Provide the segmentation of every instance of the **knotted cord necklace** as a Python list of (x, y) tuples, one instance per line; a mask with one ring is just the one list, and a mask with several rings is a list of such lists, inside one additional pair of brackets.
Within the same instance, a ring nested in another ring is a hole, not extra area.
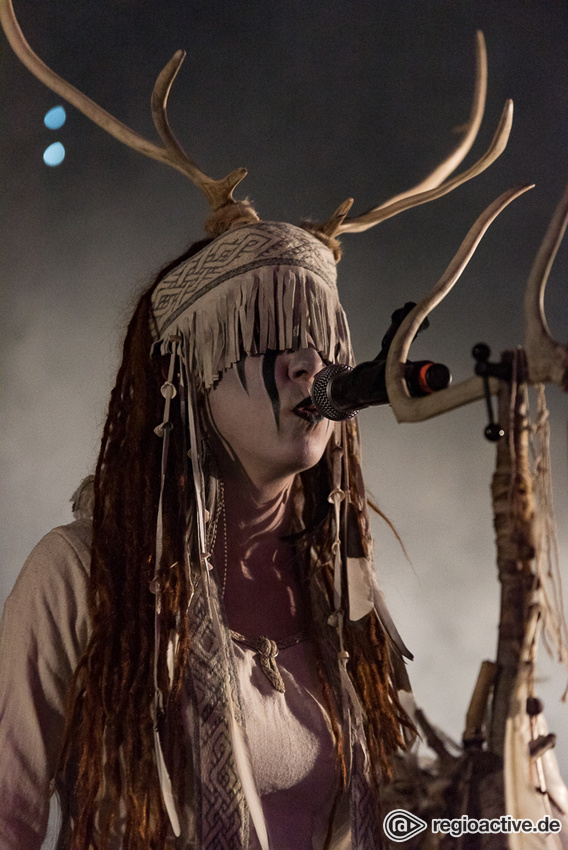
[[(294, 646), (308, 638), (306, 630), (302, 630), (288, 637), (276, 641), (263, 635), (253, 638), (247, 637), (229, 628), (232, 639), (258, 652), (261, 670), (275, 690), (281, 693), (285, 693), (285, 685), (275, 660), (281, 650)], [(228, 567), (228, 551), (227, 524), (223, 481), (219, 477), (218, 481), (219, 493), (218, 503), (210, 540), (209, 552), (212, 552), (216, 542), (219, 524), (222, 519), (223, 531), (223, 571), (221, 585), (221, 595), (224, 600), (226, 590)]]
[(236, 641), (258, 652), (261, 669), (273, 688), (281, 693), (285, 693), (285, 685), (276, 662), (276, 658), (280, 650), (293, 646), (307, 639), (307, 633), (304, 629), (288, 637), (276, 641), (262, 635), (255, 639), (248, 638), (237, 632), (230, 630), (231, 637)]

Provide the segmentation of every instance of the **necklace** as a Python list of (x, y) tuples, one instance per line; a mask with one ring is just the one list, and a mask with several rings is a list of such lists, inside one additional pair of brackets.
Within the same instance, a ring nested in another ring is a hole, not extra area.
[[(276, 658), (280, 650), (296, 645), (307, 638), (307, 632), (303, 630), (285, 638), (275, 641), (261, 634), (255, 640), (229, 629), (232, 639), (256, 651), (259, 656), (261, 670), (275, 690), (281, 693), (285, 693), (285, 685), (276, 662)], [(222, 518), (223, 525), (223, 575), (221, 585), (222, 598), (225, 598), (228, 569), (228, 554), (227, 523), (223, 480), (218, 478), (219, 494), (218, 503), (211, 536), (209, 551), (213, 551), (217, 537), (219, 523)]]
[(279, 650), (294, 646), (308, 638), (307, 632), (303, 630), (288, 637), (276, 641), (262, 635), (253, 640), (237, 632), (230, 630), (231, 637), (236, 641), (254, 650), (259, 654), (260, 666), (262, 671), (274, 689), (281, 693), (285, 693), (285, 685), (276, 662)]
[(228, 552), (227, 527), (224, 492), (224, 484), (222, 479), (218, 477), (218, 485), (219, 491), (218, 502), (213, 527), (211, 533), (209, 547), (209, 552), (212, 553), (216, 542), (219, 522), (222, 517), (223, 525), (224, 563), (222, 585), (221, 592), (224, 599), (226, 588), (228, 565)]

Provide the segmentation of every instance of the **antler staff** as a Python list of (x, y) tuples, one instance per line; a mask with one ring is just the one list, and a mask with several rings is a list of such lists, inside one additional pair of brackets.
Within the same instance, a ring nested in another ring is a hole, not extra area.
[[(485, 231), (502, 209), (516, 197), (532, 186), (524, 186), (509, 191), (496, 200), (477, 220), (442, 277), (433, 289), (413, 310), (401, 325), (390, 347), (386, 370), (387, 393), (395, 416), (399, 422), (421, 421), (481, 398), (484, 393), (482, 378), (474, 377), (424, 398), (411, 398), (406, 387), (403, 368), (413, 339), (420, 324), (449, 292), (465, 268)], [(548, 276), (568, 222), (568, 187), (555, 212), (539, 251), (528, 280), (525, 299), (526, 346), (529, 383), (550, 382), (558, 384), (564, 391), (568, 391), (568, 346), (555, 340), (549, 331), (544, 312), (544, 293)], [(491, 393), (497, 393), (499, 381), (490, 379)]]
[(560, 343), (552, 337), (546, 320), (544, 306), (544, 294), (550, 271), (564, 235), (568, 221), (568, 185), (557, 206), (528, 278), (525, 299), (525, 349), (528, 357), (529, 383), (552, 382), (560, 386), (564, 391), (568, 391), (568, 346)]

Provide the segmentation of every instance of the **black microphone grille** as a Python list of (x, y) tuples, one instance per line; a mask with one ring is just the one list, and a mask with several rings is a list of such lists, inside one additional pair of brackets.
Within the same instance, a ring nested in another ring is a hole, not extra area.
[(320, 414), (333, 421), (341, 421), (349, 419), (357, 415), (357, 411), (348, 411), (342, 410), (334, 404), (330, 396), (329, 390), (333, 376), (347, 372), (352, 371), (352, 367), (346, 365), (336, 364), (332, 364), (327, 366), (315, 375), (312, 385), (311, 394), (311, 398), (312, 402)]

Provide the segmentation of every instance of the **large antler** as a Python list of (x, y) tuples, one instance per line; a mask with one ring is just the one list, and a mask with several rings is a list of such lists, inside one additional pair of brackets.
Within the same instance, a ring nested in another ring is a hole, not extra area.
[(121, 142), (147, 156), (171, 166), (186, 175), (203, 192), (214, 211), (227, 204), (234, 203), (233, 190), (247, 174), (246, 168), (236, 169), (220, 180), (211, 179), (186, 154), (170, 129), (166, 113), (167, 100), (171, 86), (185, 57), (185, 51), (177, 51), (158, 77), (152, 96), (152, 111), (154, 123), (165, 144), (161, 146), (146, 139), (128, 127), (50, 69), (33, 51), (26, 40), (16, 19), (11, 0), (0, 0), (0, 22), (15, 53), (32, 74), (48, 87)]
[(449, 176), (462, 162), (471, 148), (479, 130), (484, 112), (487, 84), (487, 60), (484, 36), (479, 30), (476, 35), (476, 75), (473, 101), (469, 119), (465, 127), (463, 138), (452, 152), (436, 169), (417, 185), (362, 214), (347, 220), (346, 216), (352, 202), (346, 201), (325, 224), (317, 228), (328, 237), (336, 237), (343, 233), (364, 231), (389, 218), (405, 210), (441, 197), (482, 172), (497, 159), (506, 147), (512, 125), (513, 107), (512, 100), (506, 102), (496, 133), (486, 153), (471, 167), (461, 174), (447, 181)]
[[(404, 366), (407, 360), (411, 343), (424, 320), (452, 289), (469, 262), (483, 236), (493, 221), (510, 202), (533, 186), (525, 185), (505, 192), (486, 209), (471, 228), (445, 272), (432, 290), (408, 315), (402, 323), (390, 346), (386, 369), (386, 384), (389, 401), (398, 421), (419, 421), (427, 419), (482, 397), (485, 393), (481, 377), (474, 377), (423, 398), (411, 398), (404, 379)], [(497, 381), (492, 381), (492, 392), (497, 391)]]
[[(386, 370), (387, 393), (396, 417), (398, 421), (421, 421), (478, 399), (484, 395), (482, 379), (474, 377), (425, 398), (410, 398), (404, 379), (403, 365), (406, 360), (412, 340), (422, 321), (450, 290), (468, 263), (481, 237), (493, 219), (510, 201), (530, 187), (526, 186), (506, 193), (494, 202), (481, 216), (470, 231), (447, 270), (432, 291), (404, 320), (391, 345)], [(525, 300), (526, 349), (529, 384), (553, 382), (568, 392), (568, 345), (560, 343), (552, 337), (544, 314), (544, 294), (548, 276), (568, 223), (568, 186), (556, 209), (540, 248), (528, 279)], [(494, 378), (490, 382), (491, 392), (497, 392), (498, 381)]]
[(568, 391), (568, 346), (560, 343), (552, 337), (546, 320), (544, 308), (544, 294), (549, 274), (568, 223), (568, 185), (555, 211), (532, 268), (528, 279), (525, 297), (525, 348), (527, 356), (529, 383), (552, 382), (558, 384), (564, 391)]

